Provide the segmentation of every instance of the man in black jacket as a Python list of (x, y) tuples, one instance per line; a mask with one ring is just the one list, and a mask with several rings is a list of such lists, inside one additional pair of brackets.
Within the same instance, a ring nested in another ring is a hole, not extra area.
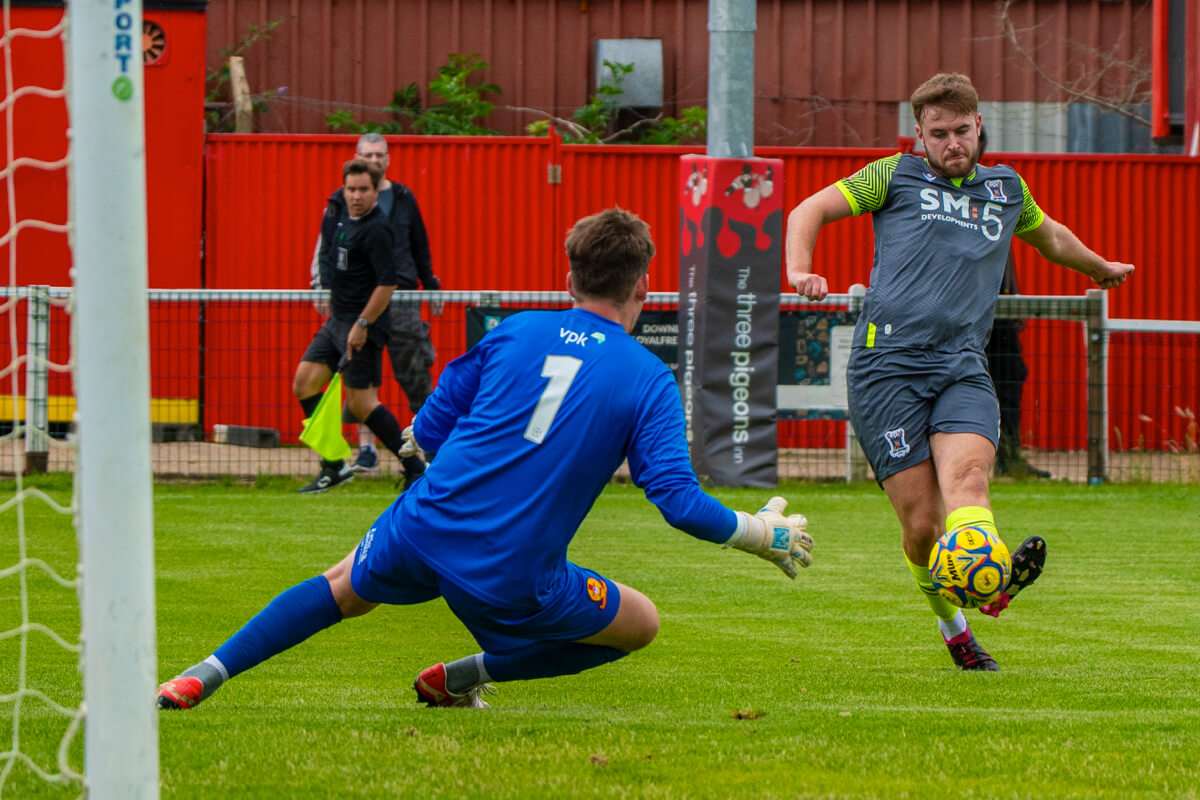
[[(395, 454), (403, 445), (402, 430), (395, 416), (377, 400), (382, 371), (382, 354), (390, 334), (389, 304), (397, 283), (393, 229), (378, 202), (383, 169), (363, 159), (353, 159), (343, 165), (343, 187), (330, 196), (322, 223), (318, 256), (320, 284), (330, 289), (330, 316), (314, 337), (296, 370), (292, 389), (307, 417), (311, 417), (322, 396), (322, 388), (341, 365), (349, 412), (366, 425)], [(299, 491), (317, 494), (353, 478), (352, 469), (341, 461), (322, 460), (321, 473)]]
[[(379, 206), (392, 227), (397, 270), (396, 281), (398, 290), (440, 290), (440, 282), (432, 270), (428, 236), (414, 195), (406, 185), (388, 180), (386, 173), (390, 160), (387, 142), (379, 133), (367, 133), (357, 141), (356, 157), (377, 165), (385, 172), (379, 190)], [(393, 295), (390, 311), (391, 329), (387, 347), (394, 376), (406, 395), (410, 411), (414, 416), (432, 391), (433, 383), (431, 371), (436, 355), (430, 336), (429, 324), (422, 319), (420, 301), (407, 301), (398, 293)], [(356, 472), (375, 472), (379, 468), (373, 435), (367, 426), (359, 424), (359, 454), (351, 468)], [(406, 489), (424, 472), (424, 463), (418, 455), (402, 459)], [(316, 253), (311, 270), (313, 288), (322, 288)], [(430, 311), (434, 316), (441, 315), (442, 303), (430, 302)], [(347, 409), (343, 419), (353, 423), (353, 416)]]

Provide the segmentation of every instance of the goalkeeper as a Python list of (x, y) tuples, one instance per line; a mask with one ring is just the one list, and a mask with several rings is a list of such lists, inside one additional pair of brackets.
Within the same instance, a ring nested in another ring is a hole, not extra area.
[(649, 291), (648, 268), (654, 249), (647, 224), (627, 211), (612, 209), (578, 220), (567, 236), (567, 287), (576, 304), (570, 311), (529, 311), (506, 319), (466, 354), (449, 364), (406, 435), (411, 447), (438, 453), (426, 472), (379, 517), (352, 552), (325, 573), (284, 591), (206, 659), (159, 687), (158, 703), (161, 708), (191, 708), (212, 694), (223, 682), (346, 618), (363, 615), (382, 603), (407, 606), (441, 597), (474, 636), (482, 652), (422, 670), (413, 683), (419, 701), (432, 706), (484, 707), (490, 683), (574, 674), (616, 660), (652, 642), (659, 628), (657, 609), (644, 594), (566, 559), (569, 542), (617, 468), (627, 459), (631, 477), (671, 525), (699, 538), (759, 555), (792, 576), (811, 563), (812, 544), (802, 515), (784, 516), (786, 500), (774, 497), (756, 515), (729, 510), (701, 489), (689, 462), (680, 395), (670, 369), (630, 336)]

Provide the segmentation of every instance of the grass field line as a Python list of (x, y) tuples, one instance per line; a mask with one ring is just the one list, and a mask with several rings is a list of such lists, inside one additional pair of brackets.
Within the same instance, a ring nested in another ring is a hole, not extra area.
[(928, 714), (977, 716), (981, 714), (1002, 714), (1027, 721), (1031, 718), (1059, 719), (1069, 717), (1078, 720), (1120, 718), (1128, 717), (1134, 720), (1142, 716), (1159, 722), (1171, 717), (1179, 720), (1200, 719), (1200, 710), (1190, 708), (1109, 710), (1054, 707), (1035, 708), (1023, 707), (1007, 707), (984, 705), (961, 705), (945, 706), (923, 705), (872, 705), (805, 702), (798, 712), (825, 711), (848, 715), (855, 713), (897, 714), (914, 715)]

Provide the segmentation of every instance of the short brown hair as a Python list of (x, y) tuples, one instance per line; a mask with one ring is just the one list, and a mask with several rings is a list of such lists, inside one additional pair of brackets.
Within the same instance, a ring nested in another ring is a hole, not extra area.
[(922, 123), (922, 116), (925, 109), (930, 106), (944, 108), (960, 114), (974, 114), (978, 112), (979, 96), (969, 77), (960, 73), (939, 73), (930, 78), (914, 91), (911, 97), (913, 113), (918, 124)]
[(378, 188), (383, 176), (383, 170), (381, 166), (375, 163), (359, 158), (354, 158), (345, 162), (343, 166), (343, 183), (348, 176), (358, 174), (368, 174), (374, 188)]
[(565, 243), (574, 287), (581, 294), (590, 298), (623, 302), (629, 298), (639, 278), (648, 272), (649, 262), (656, 252), (648, 225), (637, 216), (618, 207), (614, 207), (578, 220), (568, 233)]

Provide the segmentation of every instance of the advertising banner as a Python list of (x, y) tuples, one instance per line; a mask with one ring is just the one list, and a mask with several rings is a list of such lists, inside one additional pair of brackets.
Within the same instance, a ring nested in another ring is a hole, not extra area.
[(777, 482), (776, 394), (779, 371), (779, 295), (783, 249), (783, 220), (780, 160), (720, 158), (689, 155), (681, 156), (680, 184), (679, 385), (683, 399), (692, 464), (701, 480), (709, 485), (774, 487)]

